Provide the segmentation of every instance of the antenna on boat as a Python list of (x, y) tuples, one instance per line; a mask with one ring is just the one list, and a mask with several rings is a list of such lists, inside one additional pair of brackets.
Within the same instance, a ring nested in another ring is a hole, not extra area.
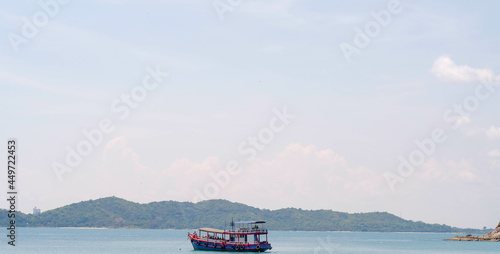
[(235, 227), (233, 218), (232, 216), (231, 228), (232, 226), (232, 231), (234, 231), (234, 225)]

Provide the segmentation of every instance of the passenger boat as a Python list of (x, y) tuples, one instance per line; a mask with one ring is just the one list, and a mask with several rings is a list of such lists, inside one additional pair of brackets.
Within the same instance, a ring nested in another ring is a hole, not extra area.
[(188, 235), (195, 250), (229, 251), (252, 252), (262, 252), (273, 249), (268, 241), (268, 231), (263, 227), (264, 221), (245, 221), (235, 222), (231, 221), (231, 229), (227, 229), (199, 228), (198, 232), (188, 233)]

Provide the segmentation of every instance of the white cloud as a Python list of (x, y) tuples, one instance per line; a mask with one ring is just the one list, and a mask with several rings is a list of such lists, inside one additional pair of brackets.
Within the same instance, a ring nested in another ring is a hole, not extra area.
[[(329, 149), (320, 150), (313, 146), (303, 146), (299, 144), (291, 144), (274, 158), (270, 160), (255, 159), (241, 174), (233, 178), (222, 196), (232, 200), (245, 200), (249, 203), (260, 207), (273, 208), (290, 207), (317, 208), (349, 206), (353, 201), (374, 196), (388, 190), (385, 185), (385, 181), (381, 175), (370, 169), (362, 167), (353, 167), (340, 155)], [(243, 199), (239, 193), (247, 193), (250, 186), (252, 194), (247, 196)]]
[(104, 153), (104, 164), (93, 177), (103, 179), (94, 186), (96, 198), (104, 196), (114, 195), (138, 202), (146, 202), (163, 200), (198, 201), (202, 199), (221, 198), (266, 208), (300, 207), (308, 209), (342, 207), (346, 209), (355, 207), (354, 200), (370, 198), (388, 190), (382, 176), (373, 170), (363, 167), (352, 167), (346, 162), (345, 158), (329, 149), (320, 150), (313, 146), (303, 146), (299, 144), (291, 144), (270, 160), (256, 159), (245, 165), (241, 159), (242, 172), (237, 175), (227, 175), (226, 162), (216, 157), (208, 157), (201, 162), (194, 162), (187, 159), (179, 159), (164, 169), (151, 169), (142, 165), (136, 153), (129, 147), (124, 137), (119, 137), (107, 143)]
[(493, 150), (489, 152), (488, 155), (490, 157), (500, 157), (500, 150)]
[[(382, 174), (370, 168), (352, 165), (341, 155), (329, 149), (321, 150), (312, 145), (306, 146), (294, 143), (289, 145), (274, 157), (268, 160), (257, 158), (247, 164), (239, 157), (242, 170), (238, 175), (228, 175), (226, 169), (226, 162), (216, 157), (206, 157), (202, 162), (196, 162), (183, 158), (175, 161), (163, 169), (147, 167), (141, 162), (140, 157), (129, 145), (125, 137), (117, 137), (107, 143), (103, 151), (103, 164), (83, 175), (83, 171), (72, 173), (79, 182), (72, 184), (73, 193), (86, 193), (85, 197), (73, 197), (79, 200), (109, 196), (113, 195), (137, 202), (146, 202), (166, 200), (191, 201), (206, 199), (220, 198), (243, 203), (263, 208), (274, 209), (286, 207), (300, 207), (304, 209), (318, 209), (322, 208), (349, 211), (358, 211), (364, 207), (371, 210), (388, 206), (383, 200), (385, 196), (392, 195)], [(467, 161), (440, 161), (430, 158), (414, 176), (403, 184), (407, 187), (400, 189), (396, 195), (408, 195), (408, 190), (433, 185), (464, 183), (474, 183), (481, 180), (475, 167)], [(83, 184), (91, 181), (93, 185), (91, 193), (85, 190), (88, 186)]]
[(441, 56), (435, 60), (434, 64), (430, 71), (440, 80), (446, 82), (458, 82), (456, 83), (464, 82), (487, 81), (491, 81), (499, 78), (494, 76), (492, 70), (488, 69), (478, 69), (465, 65), (458, 65), (454, 62), (447, 56)]
[(128, 143), (124, 136), (119, 137), (115, 138), (107, 143), (103, 151), (104, 170), (112, 170), (118, 167), (122, 173), (126, 171), (139, 172), (143, 171), (146, 168), (140, 164), (138, 156), (129, 146), (128, 148)]
[(500, 127), (497, 128), (493, 126), (491, 126), (486, 132), (487, 137), (491, 139), (495, 139), (500, 138)]
[(464, 160), (457, 162), (449, 160), (444, 162), (440, 162), (433, 158), (431, 158), (423, 165), (421, 170), (417, 172), (417, 177), (423, 182), (419, 182), (419, 185), (427, 186), (427, 182), (441, 183), (455, 183), (474, 182), (480, 179), (479, 178), (476, 172), (476, 168), (471, 164)]
[(471, 119), (469, 117), (465, 116), (461, 116), (457, 121), (457, 126), (460, 127), (471, 122)]

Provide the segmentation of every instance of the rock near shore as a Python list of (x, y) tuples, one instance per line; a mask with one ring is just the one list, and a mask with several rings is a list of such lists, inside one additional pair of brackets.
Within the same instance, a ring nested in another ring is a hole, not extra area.
[(448, 239), (446, 239), (444, 240), (451, 241), (486, 241), (499, 242), (500, 240), (500, 224), (498, 225), (494, 231), (491, 232), (482, 236), (474, 236), (470, 235), (462, 236), (456, 236), (452, 238)]

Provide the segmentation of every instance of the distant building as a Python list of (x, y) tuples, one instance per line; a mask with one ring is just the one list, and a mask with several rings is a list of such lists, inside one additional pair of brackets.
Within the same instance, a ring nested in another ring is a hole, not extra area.
[(34, 209), (33, 207), (33, 215), (39, 215), (41, 213), (40, 209), (36, 208), (36, 205)]

